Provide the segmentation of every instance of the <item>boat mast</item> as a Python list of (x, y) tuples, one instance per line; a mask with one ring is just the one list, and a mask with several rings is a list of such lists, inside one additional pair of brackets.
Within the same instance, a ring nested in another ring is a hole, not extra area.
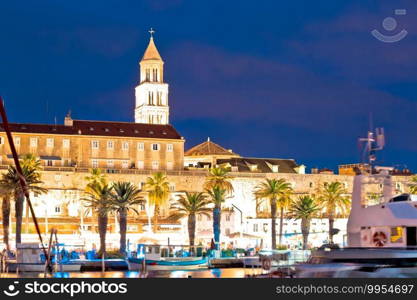
[[(48, 254), (44, 245), (38, 222), (31, 202), (29, 192), (27, 186), (18, 157), (17, 153), (11, 133), (8, 120), (4, 106), (3, 100), (0, 95), (0, 114), (2, 118), (3, 123), (3, 127), (6, 134), (15, 164), (17, 174), (19, 175), (19, 180), (21, 188), (24, 194), (31, 213), (34, 224), (39, 238), (44, 255), (48, 258)], [(50, 265), (47, 266), (50, 271), (52, 270)]]

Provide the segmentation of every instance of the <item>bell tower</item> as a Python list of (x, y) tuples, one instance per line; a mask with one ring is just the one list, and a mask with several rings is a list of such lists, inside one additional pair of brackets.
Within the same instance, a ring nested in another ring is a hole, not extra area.
[(158, 124), (169, 124), (168, 88), (168, 84), (164, 82), (164, 71), (163, 67), (164, 63), (158, 51), (154, 42), (153, 35), (155, 31), (151, 28), (150, 33), (150, 40), (146, 50), (140, 63), (140, 80), (139, 84), (135, 89), (136, 106), (135, 107), (135, 123)]

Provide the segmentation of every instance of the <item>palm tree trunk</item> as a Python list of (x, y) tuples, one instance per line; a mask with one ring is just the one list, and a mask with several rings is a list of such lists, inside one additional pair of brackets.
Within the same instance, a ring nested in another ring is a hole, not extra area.
[(213, 210), (213, 227), (214, 239), (216, 247), (216, 250), (220, 250), (220, 244), (219, 246), (220, 241), (221, 225), (221, 206), (218, 204), (216, 204)]
[(26, 202), (25, 205), (26, 203), (25, 208), (25, 233), (28, 234), (29, 232), (29, 206)]
[(126, 250), (126, 243), (127, 223), (127, 211), (126, 209), (122, 209), (119, 214), (119, 218), (120, 236), (120, 252), (121, 254), (125, 254)]
[(21, 243), (22, 226), (23, 218), (23, 213), (24, 195), (23, 193), (17, 193), (15, 196), (15, 208), (16, 228), (16, 245)]
[(334, 218), (331, 214), (331, 216), (329, 216), (329, 243), (332, 244), (333, 244), (333, 234), (334, 222)]
[(301, 229), (303, 237), (303, 250), (307, 250), (308, 246), (308, 239), (310, 227), (310, 220), (306, 218), (302, 218), (301, 221)]
[(274, 201), (271, 201), (271, 247), (273, 250), (276, 249), (276, 212), (277, 208), (276, 205), (276, 201), (272, 200)]
[(99, 212), (98, 217), (98, 228), (100, 239), (100, 246), (99, 253), (100, 257), (104, 252), (105, 255), (106, 249), (106, 235), (107, 231), (108, 217), (107, 213), (105, 214), (100, 214)]
[(280, 219), (279, 236), (279, 245), (282, 245), (283, 227), (284, 213), (284, 209), (282, 206), (280, 209)]
[[(195, 242), (195, 232), (196, 222), (196, 218), (195, 214), (190, 214), (188, 217), (188, 225), (189, 243), (191, 248), (194, 246)], [(190, 249), (191, 251), (194, 249)]]
[(5, 244), (7, 252), (10, 252), (9, 237), (10, 217), (10, 197), (7, 195), (3, 197), (2, 204), (2, 213), (3, 233), (3, 243)]
[(157, 233), (158, 229), (158, 222), (159, 208), (156, 204), (154, 209), (153, 224), (153, 233)]

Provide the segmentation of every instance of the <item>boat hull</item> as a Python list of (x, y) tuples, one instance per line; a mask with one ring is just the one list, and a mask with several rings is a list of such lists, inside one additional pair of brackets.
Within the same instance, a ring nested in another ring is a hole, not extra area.
[[(15, 265), (15, 268), (20, 272), (44, 272), (45, 268), (45, 264), (41, 263), (20, 263)], [(53, 265), (53, 268), (54, 272), (79, 272), (81, 269), (81, 264), (63, 264), (61, 265)]]
[[(207, 268), (208, 264), (207, 259), (203, 258), (197, 258), (193, 259), (178, 259), (156, 260), (146, 260), (146, 270), (159, 270), (163, 271), (170, 270), (193, 270), (198, 269)], [(127, 259), (128, 265), (130, 271), (142, 271), (143, 259), (132, 258)]]

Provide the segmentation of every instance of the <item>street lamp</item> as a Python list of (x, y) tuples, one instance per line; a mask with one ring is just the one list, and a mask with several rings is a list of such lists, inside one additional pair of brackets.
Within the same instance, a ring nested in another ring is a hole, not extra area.
[(236, 205), (232, 204), (232, 205), (235, 209), (239, 211), (240, 215), (240, 240), (242, 240), (243, 232), (242, 233), (243, 229), (243, 214), (242, 210), (237, 207)]

